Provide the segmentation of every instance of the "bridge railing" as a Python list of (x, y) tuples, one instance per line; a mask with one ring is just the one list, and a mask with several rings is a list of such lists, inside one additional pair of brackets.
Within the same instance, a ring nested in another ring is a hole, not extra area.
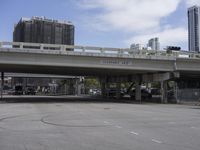
[(196, 58), (200, 59), (200, 54), (195, 52), (183, 51), (169, 51), (161, 50), (163, 51), (147, 50), (137, 50), (126, 48), (120, 48), (100, 47), (86, 46), (72, 45), (68, 45), (52, 44), (34, 43), (14, 42), (0, 42), (0, 47), (3, 48), (10, 48), (22, 50), (22, 49), (35, 50), (40, 50), (44, 52), (45, 51), (50, 53), (63, 54), (71, 54), (80, 55), (99, 56), (110, 56), (117, 57), (115, 56), (122, 57), (133, 57), (146, 58), (150, 57), (165, 58), (177, 58), (181, 57), (188, 58)]

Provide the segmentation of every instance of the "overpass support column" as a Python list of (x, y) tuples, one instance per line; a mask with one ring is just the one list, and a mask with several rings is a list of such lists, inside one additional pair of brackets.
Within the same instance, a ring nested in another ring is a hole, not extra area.
[(1, 72), (1, 100), (3, 100), (3, 93), (4, 81), (4, 72)]
[(107, 81), (107, 77), (103, 77), (105, 78), (100, 78), (101, 90), (101, 94), (103, 98), (106, 98), (107, 97), (107, 93), (106, 89), (108, 84)]
[(167, 86), (168, 82), (166, 81), (161, 81), (161, 95), (162, 93), (161, 98), (161, 103), (167, 103), (168, 102), (167, 91)]
[(81, 78), (79, 77), (75, 79), (76, 81), (75, 82), (76, 88), (75, 92), (76, 90), (75, 95), (79, 96), (77, 95), (81, 95)]
[(75, 79), (73, 78), (74, 79), (69, 79), (69, 83), (68, 94), (71, 95), (75, 95), (76, 91), (75, 83)]
[(22, 78), (22, 84), (23, 90), (25, 93), (26, 89), (28, 83), (26, 82), (28, 82), (28, 78)]
[(118, 101), (121, 97), (121, 82), (119, 78), (117, 79), (116, 88), (117, 92), (116, 94), (116, 98)]
[(136, 81), (135, 85), (136, 83), (135, 88), (135, 99), (136, 101), (140, 101), (140, 103), (142, 99), (141, 92), (141, 82)]
[(106, 95), (106, 83), (104, 82), (101, 83), (101, 89), (102, 95), (105, 99)]
[(68, 84), (64, 83), (64, 94), (67, 95), (67, 85)]
[(175, 103), (180, 103), (178, 95), (178, 92), (179, 90), (177, 81), (175, 81), (174, 93), (175, 97), (174, 95), (175, 99)]
[(81, 95), (82, 94), (81, 90), (82, 88), (81, 77), (79, 77), (78, 80), (78, 95)]

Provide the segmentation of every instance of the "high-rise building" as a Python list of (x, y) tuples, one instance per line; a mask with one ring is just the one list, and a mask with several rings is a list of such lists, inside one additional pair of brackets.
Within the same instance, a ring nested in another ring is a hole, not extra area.
[(145, 49), (144, 45), (142, 44), (131, 44), (130, 49), (137, 50), (141, 50)]
[(200, 51), (200, 7), (198, 6), (195, 6), (188, 8), (188, 33), (189, 31), (188, 37), (189, 47), (189, 51), (193, 51), (198, 52)]
[(148, 47), (149, 47), (153, 50), (160, 50), (160, 45), (159, 38), (155, 37), (157, 38), (153, 38), (148, 41)]
[[(30, 18), (21, 18), (19, 22), (15, 25), (13, 35), (13, 41), (16, 42), (40, 43), (52, 44), (55, 44), (74, 45), (74, 33), (75, 31), (74, 26), (71, 22), (54, 20), (52, 19), (48, 19), (44, 17), (34, 17)], [(14, 78), (13, 81), (15, 85), (19, 84), (23, 84), (23, 86), (31, 86), (38, 87), (38, 86), (42, 87), (49, 88), (49, 85), (55, 80), (51, 79), (41, 78), (40, 79), (30, 78)]]
[(13, 34), (13, 41), (16, 42), (21, 42), (40, 43), (57, 44), (74, 45), (74, 26), (71, 22), (54, 20), (52, 19), (48, 19), (44, 17), (33, 17), (31, 18), (21, 18), (20, 20), (15, 26)]

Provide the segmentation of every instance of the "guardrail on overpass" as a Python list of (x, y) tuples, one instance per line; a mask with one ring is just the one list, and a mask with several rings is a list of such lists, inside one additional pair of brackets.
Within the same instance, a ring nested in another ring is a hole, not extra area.
[(168, 58), (181, 58), (196, 59), (200, 59), (200, 54), (195, 52), (183, 51), (173, 51), (168, 52), (164, 50), (160, 51), (152, 50), (137, 50), (126, 48), (117, 48), (101, 47), (83, 46), (69, 45), (49, 44), (33, 43), (13, 42), (0, 42), (0, 45), (1, 51), (7, 51), (11, 49), (13, 51), (19, 51), (37, 53), (59, 54), (70, 55), (77, 55), (96, 56), (111, 57), (115, 57), (142, 58), (148, 58), (152, 57), (157, 58), (163, 58), (161, 59)]

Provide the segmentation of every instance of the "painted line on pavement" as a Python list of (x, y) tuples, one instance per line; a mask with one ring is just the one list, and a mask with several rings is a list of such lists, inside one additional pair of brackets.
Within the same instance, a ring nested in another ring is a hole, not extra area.
[(168, 122), (168, 124), (176, 124), (176, 122)]
[(135, 132), (131, 131), (133, 132), (130, 132), (130, 133), (135, 135), (139, 135), (139, 133)]
[(189, 128), (195, 129), (199, 129), (197, 127), (192, 126)]
[(154, 139), (151, 140), (154, 142), (160, 144), (162, 144), (164, 142)]
[(104, 121), (104, 124), (110, 124), (110, 122), (106, 121)]
[(121, 129), (122, 127), (117, 125), (114, 127)]

